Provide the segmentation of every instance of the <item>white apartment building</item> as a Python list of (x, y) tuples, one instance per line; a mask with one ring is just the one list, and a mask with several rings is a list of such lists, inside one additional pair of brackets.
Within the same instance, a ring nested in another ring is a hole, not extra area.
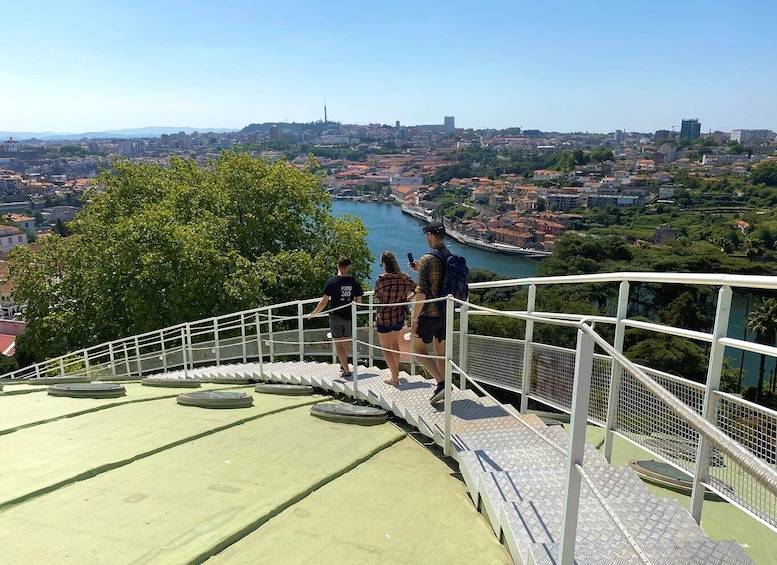
[(741, 129), (736, 130), (732, 130), (730, 139), (739, 143), (744, 143), (760, 141), (771, 141), (774, 135), (771, 130), (761, 129), (757, 130)]
[(0, 226), (0, 254), (8, 253), (10, 250), (19, 245), (26, 245), (28, 242), (26, 233), (15, 227), (9, 226)]

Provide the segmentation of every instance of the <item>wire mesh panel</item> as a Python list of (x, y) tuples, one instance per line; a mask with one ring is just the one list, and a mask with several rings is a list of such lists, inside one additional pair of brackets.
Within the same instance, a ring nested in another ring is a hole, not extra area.
[(482, 336), (468, 335), (467, 371), (470, 377), (477, 381), (502, 387), (509, 390), (520, 392), (522, 375), (524, 342), (520, 340)]
[[(272, 335), (272, 342), (274, 355), (290, 355), (292, 354), (299, 355), (300, 348), (298, 331), (296, 329), (292, 330), (275, 331)], [(262, 347), (268, 347), (264, 343)]]
[(305, 356), (323, 357), (332, 355), (332, 341), (328, 336), (328, 330), (325, 328), (319, 328), (315, 329), (309, 329), (305, 330), (304, 335), (305, 342), (304, 347)]
[[(777, 468), (777, 413), (734, 396), (716, 392), (714, 398), (716, 407), (718, 427), (772, 468)], [(742, 467), (733, 459), (723, 456), (723, 464), (710, 469), (709, 486), (725, 497), (741, 505), (754, 515), (772, 525), (777, 527), (777, 497), (743, 471)]]
[(221, 337), (218, 346), (218, 358), (220, 363), (223, 363), (233, 361), (242, 361), (243, 357), (243, 350), (242, 337), (238, 336), (226, 338)]
[(609, 403), (609, 392), (612, 375), (612, 367), (613, 361), (611, 357), (603, 355), (594, 355), (592, 374), (591, 389), (589, 403), (588, 416), (589, 420), (602, 425), (606, 425), (607, 414)]
[(188, 360), (190, 364), (195, 365), (215, 364), (217, 358), (216, 353), (215, 343), (212, 339), (210, 340), (204, 339), (204, 335), (200, 335), (197, 341), (192, 340), (189, 351)]
[[(617, 423), (617, 431), (637, 444), (692, 474), (695, 466), (699, 434), (679, 416), (644, 387), (631, 372), (624, 370), (621, 379)], [(653, 378), (658, 384), (670, 392), (679, 400), (701, 415), (705, 389), (703, 385), (652, 370), (643, 368), (649, 377)], [(713, 450), (710, 455), (711, 465), (718, 466), (722, 464), (722, 458), (718, 450)]]
[(532, 352), (531, 363), (531, 385), (530, 396), (563, 411), (569, 412), (571, 408), (574, 378), (575, 351), (558, 347), (533, 343), (531, 347)]

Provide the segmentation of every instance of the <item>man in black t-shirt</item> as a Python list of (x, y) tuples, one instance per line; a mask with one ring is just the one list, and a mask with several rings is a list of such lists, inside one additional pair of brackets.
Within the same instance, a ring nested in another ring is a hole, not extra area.
[(351, 376), (348, 361), (350, 339), (352, 335), (352, 320), (351, 309), (348, 305), (355, 300), (358, 304), (362, 302), (363, 290), (358, 281), (349, 274), (351, 262), (347, 256), (340, 256), (338, 263), (338, 274), (327, 281), (324, 287), (323, 294), (315, 309), (306, 318), (310, 319), (319, 313), (331, 302), (331, 309), (329, 316), (331, 335), (335, 345), (336, 354), (342, 368), (343, 377), (347, 378)]

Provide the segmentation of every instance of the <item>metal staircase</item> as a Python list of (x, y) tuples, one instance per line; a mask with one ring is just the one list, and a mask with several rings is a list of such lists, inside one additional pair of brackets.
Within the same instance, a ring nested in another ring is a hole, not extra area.
[[(353, 381), (341, 380), (330, 337), (321, 321), (309, 321), (305, 314), (319, 299), (296, 300), (189, 322), (84, 348), (1, 376), (5, 380), (81, 378), (90, 381), (137, 379), (162, 375), (172, 378), (244, 383), (254, 380), (310, 385), (387, 409), (441, 446), (444, 454), (457, 460), (472, 497), (519, 563), (627, 562), (656, 563), (748, 563), (742, 548), (732, 542), (711, 542), (695, 524), (700, 524), (705, 491), (713, 492), (777, 533), (777, 412), (720, 389), (725, 356), (762, 355), (777, 359), (777, 347), (730, 336), (729, 320), (738, 296), (777, 291), (776, 277), (712, 274), (668, 273), (605, 273), (601, 274), (472, 283), (470, 290), (500, 289), (525, 292), (527, 309), (519, 311), (496, 310), (472, 303), (457, 303), (453, 297), (434, 299), (448, 301), (444, 357), (446, 386), (459, 378), (468, 388), (486, 385), (520, 394), (521, 407), (503, 406), (485, 396), (453, 387), (447, 401), (429, 406), (432, 383), (414, 375), (419, 353), (410, 354), (414, 342), (401, 340), (398, 351), (411, 366), (398, 389), (382, 382), (388, 374), (370, 365), (383, 355), (374, 326), (376, 306), (372, 295), (365, 304), (352, 303), (351, 359), (368, 358)], [(636, 318), (634, 303), (640, 300), (646, 284), (717, 289), (713, 327), (707, 331), (694, 331)], [(634, 363), (624, 354), (625, 335), (631, 328), (705, 345), (708, 357), (705, 382)], [(630, 469), (609, 467), (616, 436), (634, 444), (692, 478), (690, 512), (648, 494)], [(601, 315), (539, 310), (538, 293), (557, 285), (609, 287), (613, 301)], [(569, 433), (528, 414), (529, 399), (570, 415)], [(576, 332), (575, 346), (558, 344), (546, 334), (544, 343), (534, 326)], [(522, 323), (499, 338), (478, 321), (493, 317)], [(587, 423), (604, 428), (603, 455), (584, 443)]]
[[(453, 457), (458, 461), (460, 470), (474, 503), (488, 519), (497, 537), (503, 540), (516, 564), (558, 564), (563, 524), (568, 436), (561, 426), (546, 426), (537, 416), (516, 414), (512, 410), (474, 392), (454, 387), (451, 401)], [(743, 564), (752, 562), (736, 542), (709, 540), (687, 511), (674, 500), (655, 497), (629, 467), (612, 467), (592, 445), (586, 444), (584, 459), (584, 483), (580, 498), (574, 556), (575, 563), (666, 563)], [(217, 382), (261, 381), (309, 385), (381, 407), (416, 427), (424, 435), (443, 445), (443, 410), (427, 402), (434, 387), (431, 381), (402, 373), (400, 387), (384, 384), (388, 371), (373, 367), (358, 367), (356, 382), (340, 378), (338, 365), (315, 362), (272, 362), (228, 365), (197, 369), (197, 374), (167, 373), (165, 378), (195, 378)]]

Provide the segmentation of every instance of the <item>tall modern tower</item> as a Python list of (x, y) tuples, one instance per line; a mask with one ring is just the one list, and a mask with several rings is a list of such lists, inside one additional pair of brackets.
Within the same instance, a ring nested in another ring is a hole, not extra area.
[(324, 122), (325, 124), (328, 123), (327, 114), (326, 100), (324, 100)]
[(455, 128), (455, 116), (444, 116), (444, 133), (447, 135), (453, 135)]
[(680, 139), (687, 139), (692, 140), (697, 139), (700, 135), (700, 129), (701, 127), (698, 118), (692, 119), (683, 119), (681, 123)]

